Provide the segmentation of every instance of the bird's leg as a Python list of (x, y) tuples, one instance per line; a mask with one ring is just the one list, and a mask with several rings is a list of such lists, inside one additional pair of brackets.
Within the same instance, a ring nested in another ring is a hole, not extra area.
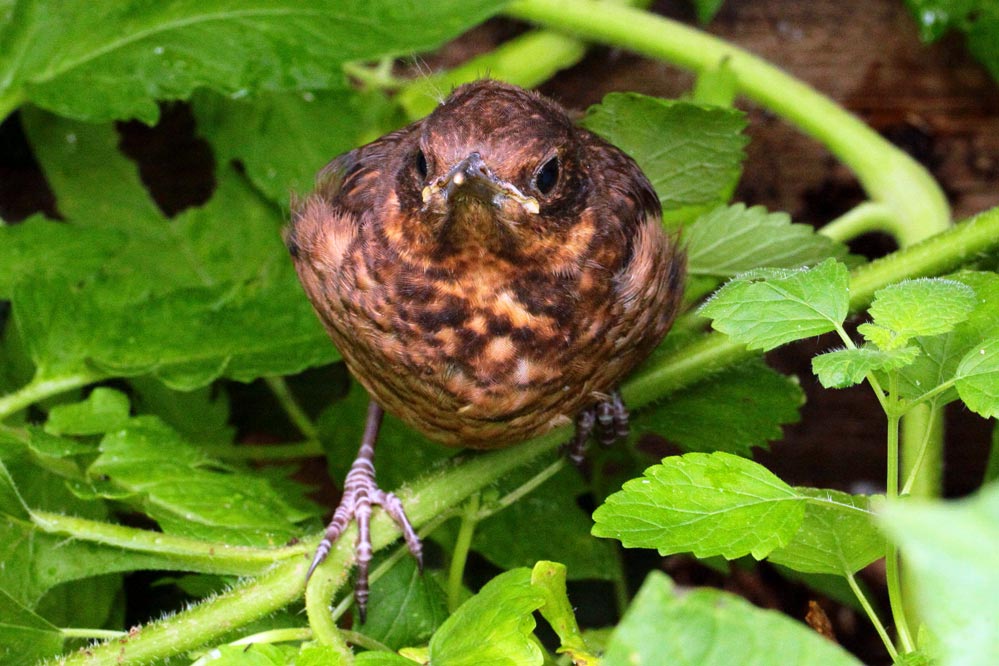
[(565, 446), (569, 458), (577, 467), (583, 463), (588, 440), (591, 434), (596, 432), (599, 443), (605, 447), (628, 437), (629, 431), (629, 418), (628, 411), (618, 391), (614, 391), (607, 399), (580, 411), (576, 418), (574, 436)]
[(355, 548), (357, 564), (357, 576), (355, 586), (355, 597), (361, 622), (365, 620), (368, 595), (368, 573), (373, 550), (370, 535), (371, 505), (381, 505), (401, 529), (409, 549), (417, 561), (422, 573), (422, 544), (406, 515), (400, 501), (394, 494), (385, 492), (378, 487), (375, 477), (374, 458), (374, 449), (383, 416), (383, 409), (372, 400), (369, 404), (365, 428), (359, 452), (345, 480), (343, 495), (323, 538), (319, 545), (306, 575), (306, 583), (316, 568), (327, 556), (333, 545), (354, 518), (358, 523), (358, 535)]

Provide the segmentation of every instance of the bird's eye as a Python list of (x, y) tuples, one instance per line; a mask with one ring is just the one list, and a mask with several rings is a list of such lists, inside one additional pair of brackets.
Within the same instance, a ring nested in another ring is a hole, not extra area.
[(544, 164), (538, 171), (535, 177), (535, 186), (541, 194), (549, 194), (556, 184), (559, 176), (559, 163), (557, 157), (553, 157)]
[(428, 165), (426, 157), (422, 150), (418, 150), (416, 156), (416, 168), (418, 175), (422, 178), (426, 178), (428, 174)]

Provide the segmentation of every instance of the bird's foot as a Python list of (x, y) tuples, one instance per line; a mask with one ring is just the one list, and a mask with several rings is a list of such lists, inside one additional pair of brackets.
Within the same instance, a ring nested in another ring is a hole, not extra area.
[(369, 594), (368, 581), (369, 568), (373, 552), (370, 534), (371, 505), (380, 505), (399, 526), (410, 551), (416, 559), (422, 573), (422, 544), (407, 516), (400, 500), (392, 493), (381, 490), (377, 484), (373, 462), (374, 444), (382, 414), (381, 409), (372, 402), (368, 412), (368, 421), (360, 450), (345, 480), (344, 493), (322, 540), (319, 545), (306, 575), (306, 583), (317, 567), (325, 560), (333, 545), (354, 519), (358, 524), (358, 534), (355, 547), (357, 570), (354, 594), (361, 622), (365, 620), (367, 602)]
[(587, 445), (591, 434), (596, 434), (597, 440), (602, 446), (609, 446), (617, 441), (627, 438), (629, 431), (629, 414), (619, 392), (614, 391), (609, 398), (583, 410), (577, 415), (575, 433), (573, 437), (565, 446), (569, 459), (578, 467), (584, 462)]

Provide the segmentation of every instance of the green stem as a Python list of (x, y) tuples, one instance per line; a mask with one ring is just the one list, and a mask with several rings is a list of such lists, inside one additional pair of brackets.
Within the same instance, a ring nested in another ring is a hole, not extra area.
[(196, 648), (218, 638), (236, 628), (263, 617), (285, 606), (300, 597), (308, 560), (304, 557), (283, 560), (274, 565), (268, 572), (258, 578), (245, 580), (229, 591), (182, 612), (144, 626), (133, 636), (119, 638), (50, 660), (44, 663), (62, 666), (119, 666), (123, 664), (151, 663)]
[(941, 465), (923, 466), (926, 458), (939, 459), (943, 451), (935, 445), (939, 442), (942, 448), (943, 434), (942, 409), (934, 403), (915, 405), (906, 412), (902, 421), (903, 436), (902, 441), (901, 462), (906, 480), (899, 496), (915, 495), (921, 497), (935, 497), (940, 495), (940, 481)]
[(264, 380), (291, 421), (307, 440), (318, 441), (319, 436), (318, 430), (310, 418), (298, 403), (283, 377), (268, 377)]
[(284, 642), (292, 642), (308, 640), (312, 637), (312, 633), (310, 629), (306, 627), (293, 627), (289, 628), (275, 629), (261, 632), (246, 636), (231, 643), (233, 645), (270, 644)]
[[(891, 611), (903, 652), (907, 653), (915, 650), (908, 625), (902, 593), (899, 555), (896, 547), (890, 540), (886, 547), (886, 580)], [(887, 463), (886, 496), (889, 502), (897, 500), (899, 487), (899, 440), (900, 418), (898, 406), (898, 372), (891, 372), (889, 382), (889, 403), (887, 413), (888, 420), (887, 429)]]
[(306, 551), (306, 547), (299, 545), (276, 549), (253, 548), (199, 540), (54, 513), (36, 510), (31, 512), (32, 523), (45, 533), (59, 534), (128, 551), (163, 557), (162, 568), (234, 575), (257, 575), (272, 567), (275, 561), (303, 555)]
[(59, 631), (64, 638), (76, 638), (106, 640), (115, 640), (127, 636), (129, 632), (121, 631), (86, 628), (60, 628)]
[(105, 378), (107, 376), (96, 372), (83, 372), (51, 377), (36, 375), (29, 383), (12, 393), (0, 397), (0, 421), (40, 401), (59, 394), (82, 387)]
[(579, 0), (569, 3), (558, 0), (515, 0), (504, 10), (510, 16), (578, 36), (665, 60), (700, 73), (714, 68), (724, 61), (735, 77), (737, 87), (745, 96), (782, 116), (822, 143), (853, 171), (871, 198), (889, 207), (896, 221), (893, 227), (902, 246), (942, 230), (950, 221), (949, 208), (940, 187), (924, 168), (857, 118), (809, 86), (743, 49), (675, 21), (633, 8), (588, 0)]
[(865, 202), (858, 205), (846, 213), (828, 223), (818, 232), (842, 243), (870, 232), (877, 231), (887, 231), (897, 238), (904, 233), (904, 229), (898, 226), (899, 221), (890, 207), (881, 203)]
[(869, 601), (857, 582), (853, 573), (846, 575), (846, 579), (850, 587), (884, 644), (893, 662), (897, 661), (898, 655), (897, 651), (886, 630)]
[(460, 604), (464, 571), (476, 527), (479, 521), (479, 494), (471, 495), (463, 512), (450, 563), (447, 586), (447, 598), (449, 612), (454, 612)]

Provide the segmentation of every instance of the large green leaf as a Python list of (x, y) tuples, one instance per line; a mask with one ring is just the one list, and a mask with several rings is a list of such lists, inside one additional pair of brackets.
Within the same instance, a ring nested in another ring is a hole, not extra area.
[(668, 664), (676, 666), (766, 666), (790, 664), (797, 666), (860, 666), (860, 662), (840, 647), (807, 627), (777, 612), (759, 609), (741, 598), (716, 590), (704, 588), (678, 595), (668, 577), (653, 571), (646, 579), (625, 616), (612, 634), (602, 661), (605, 666), (632, 666), (636, 664)]
[(758, 463), (726, 453), (718, 452), (712, 454), (694, 453), (666, 458), (661, 464), (650, 467), (642, 477), (627, 482), (619, 492), (612, 495), (594, 513), (593, 535), (619, 539), (625, 547), (656, 548), (662, 555), (689, 551), (698, 557), (722, 556), (731, 559), (751, 554), (760, 560), (774, 550), (788, 544), (801, 525), (807, 500)]
[(92, 121), (137, 117), (151, 124), (158, 116), (157, 100), (187, 98), (195, 88), (204, 86), (239, 97), (258, 91), (322, 89), (345, 86), (342, 64), (350, 61), (409, 54), (434, 47), (495, 13), (504, 3), (497, 0), (443, 0), (430, 3), (398, 2), (394, 0), (320, 0), (304, 3), (288, 0), (181, 0), (165, 4), (133, 0), (95, 3), (84, 0), (28, 0), (16, 3), (0, 28), (0, 98), (22, 99), (65, 116)]
[(939, 643), (942, 665), (947, 666), (988, 666), (999, 662), (999, 574), (994, 557), (999, 550), (999, 485), (992, 484), (970, 499), (950, 503), (912, 500), (890, 504), (884, 508), (880, 523), (889, 536), (900, 545), (905, 562), (911, 569), (911, 586), (920, 616), (932, 631)]
[(661, 99), (633, 93), (610, 93), (600, 104), (590, 108), (581, 124), (618, 146), (636, 160), (655, 188), (663, 207), (664, 219), (672, 223), (687, 221), (703, 212), (729, 200), (740, 175), (744, 147), (748, 140), (742, 133), (746, 123), (744, 114), (736, 110)]

